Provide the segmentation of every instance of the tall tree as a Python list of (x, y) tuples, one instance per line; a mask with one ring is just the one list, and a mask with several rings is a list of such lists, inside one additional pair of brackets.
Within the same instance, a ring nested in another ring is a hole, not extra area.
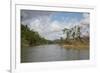
[(70, 39), (69, 38), (69, 29), (65, 28), (63, 30), (64, 35), (65, 33), (66, 35), (66, 40)]
[(80, 39), (82, 38), (80, 38), (81, 32), (80, 31), (80, 27), (78, 25), (77, 32), (77, 38)]
[(76, 31), (76, 27), (75, 25), (72, 29), (72, 38), (75, 39)]
[(75, 39), (75, 30), (72, 34), (73, 40)]

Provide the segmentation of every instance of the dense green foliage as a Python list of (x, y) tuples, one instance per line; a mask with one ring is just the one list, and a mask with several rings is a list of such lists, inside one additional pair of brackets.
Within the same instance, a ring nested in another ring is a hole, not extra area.
[(29, 30), (31, 29), (26, 25), (21, 24), (21, 46), (22, 48), (25, 47), (37, 45), (50, 43), (52, 41), (47, 40), (39, 35), (39, 33), (33, 30)]

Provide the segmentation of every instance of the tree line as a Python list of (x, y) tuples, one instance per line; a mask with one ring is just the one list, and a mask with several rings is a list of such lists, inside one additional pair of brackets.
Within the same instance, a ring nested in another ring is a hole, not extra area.
[(39, 33), (33, 30), (29, 30), (31, 29), (26, 25), (21, 24), (21, 47), (23, 48), (24, 47), (37, 45), (44, 44), (53, 43), (51, 41), (44, 38), (39, 35)]
[(79, 26), (75, 26), (75, 27), (68, 29), (69, 28), (65, 28), (62, 30), (65, 35), (66, 33), (66, 40), (73, 39), (74, 41), (75, 38), (82, 39), (80, 38), (81, 34), (81, 30)]
[[(67, 35), (66, 36), (64, 40), (61, 36), (60, 40), (64, 42), (68, 42), (67, 43), (78, 41), (83, 42), (88, 42), (89, 40), (89, 36), (81, 36), (82, 34), (81, 29), (83, 29), (79, 26), (74, 26), (74, 27), (67, 29), (69, 28), (65, 28), (62, 30), (63, 34)], [(88, 34), (89, 34), (89, 31), (85, 32)]]

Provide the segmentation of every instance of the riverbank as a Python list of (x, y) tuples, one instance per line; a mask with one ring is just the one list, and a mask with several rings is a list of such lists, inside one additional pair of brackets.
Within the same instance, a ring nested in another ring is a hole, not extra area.
[(72, 40), (68, 42), (62, 44), (63, 47), (66, 48), (79, 49), (89, 49), (89, 41), (85, 40), (80, 40), (82, 41), (78, 40)]
[(63, 47), (66, 48), (71, 48), (74, 49), (72, 48), (77, 49), (89, 49), (89, 46), (87, 45), (70, 45), (64, 44)]

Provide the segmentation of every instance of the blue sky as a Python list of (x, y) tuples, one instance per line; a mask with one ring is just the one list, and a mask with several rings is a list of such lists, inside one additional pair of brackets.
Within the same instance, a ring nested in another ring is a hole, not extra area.
[(56, 13), (52, 14), (51, 20), (55, 21), (53, 20), (55, 20), (63, 22), (63, 21), (70, 22), (71, 19), (76, 19), (77, 21), (81, 21), (79, 20), (83, 19), (83, 15), (82, 14), (84, 13), (74, 12), (56, 12), (58, 13), (54, 12)]
[[(89, 13), (83, 12), (60, 12), (48, 11), (44, 11), (28, 10), (21, 10), (21, 23), (24, 24), (28, 25), (30, 28), (30, 29), (34, 29), (33, 30), (38, 32), (41, 36), (46, 38), (47, 39), (52, 40), (59, 39), (61, 37), (65, 37), (65, 36), (62, 31), (64, 28), (70, 28), (74, 26), (75, 25), (79, 25), (83, 27), (85, 29), (81, 30), (83, 31), (90, 28), (86, 26), (89, 26), (87, 25), (83, 25), (83, 23), (85, 24), (89, 24)], [(84, 32), (83, 32), (84, 34), (86, 33)]]

